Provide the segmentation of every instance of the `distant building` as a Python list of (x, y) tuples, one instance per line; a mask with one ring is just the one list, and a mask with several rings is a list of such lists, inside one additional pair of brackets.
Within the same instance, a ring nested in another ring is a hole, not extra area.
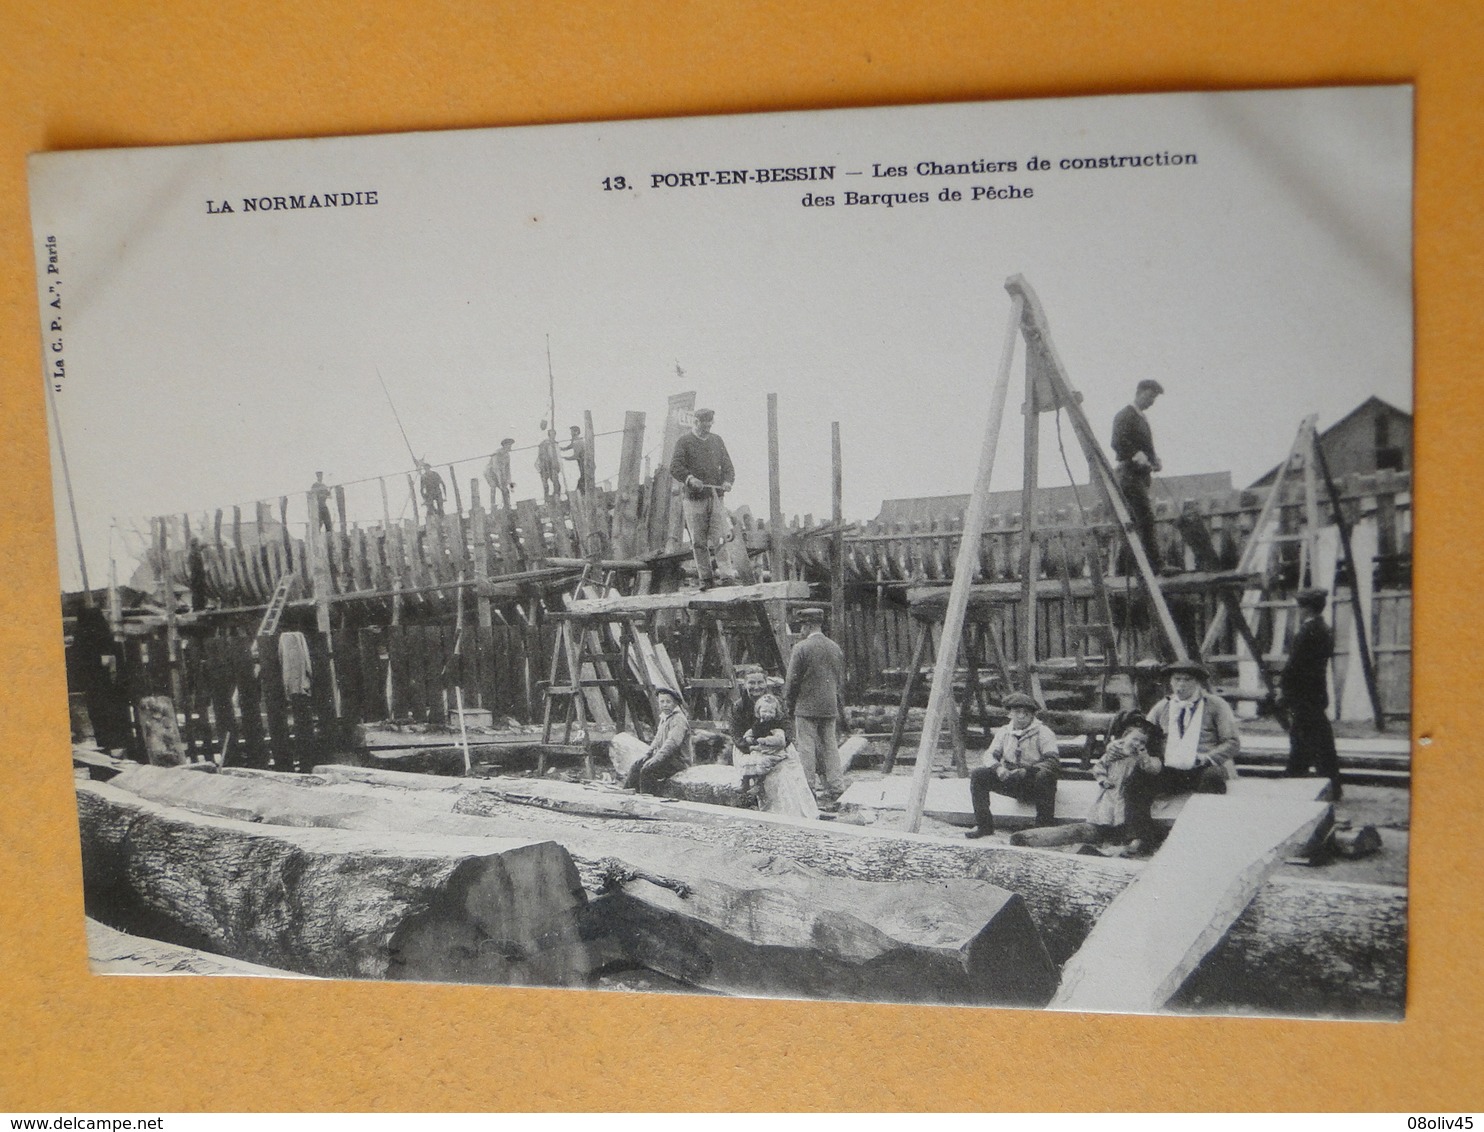
[[(1411, 472), (1413, 464), (1413, 416), (1373, 395), (1339, 421), (1319, 434), (1319, 443), (1330, 471), (1337, 481), (1354, 474), (1373, 474), (1379, 471)], [(1255, 489), (1272, 483), (1282, 465), (1277, 465), (1252, 484)]]
[[(950, 522), (955, 519), (962, 520), (969, 501), (969, 494), (884, 500), (876, 521), (882, 523)], [(1233, 490), (1230, 471), (1179, 476), (1157, 477), (1156, 500), (1166, 498), (1165, 491), (1179, 501), (1228, 496)], [(1079, 505), (1090, 510), (1100, 505), (1102, 499), (1091, 484), (1081, 484), (1074, 488), (1066, 485), (1037, 488), (1036, 509), (1043, 513), (1064, 510), (1075, 513)], [(990, 492), (986, 499), (985, 514), (1003, 516), (1020, 514), (1023, 494), (1018, 490)]]

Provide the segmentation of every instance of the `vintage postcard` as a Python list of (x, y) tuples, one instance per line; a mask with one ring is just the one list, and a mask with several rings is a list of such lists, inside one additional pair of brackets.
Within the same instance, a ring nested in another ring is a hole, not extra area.
[(1092, 1011), (1402, 1018), (1407, 954), (1412, 470), (1412, 89), (1384, 86), (966, 104), (35, 155), (30, 172), (44, 372), (54, 420), (54, 483), (87, 927), (94, 971), (430, 981)]

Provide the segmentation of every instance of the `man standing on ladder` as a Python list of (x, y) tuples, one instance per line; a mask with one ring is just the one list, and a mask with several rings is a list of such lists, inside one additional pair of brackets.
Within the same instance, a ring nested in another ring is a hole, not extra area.
[(1153, 474), (1163, 469), (1155, 452), (1151, 429), (1145, 414), (1164, 390), (1160, 383), (1151, 379), (1138, 382), (1133, 402), (1119, 411), (1113, 422), (1112, 449), (1118, 461), (1117, 472), (1119, 486), (1124, 496), (1137, 532), (1153, 570), (1159, 571), (1161, 566), (1150, 494)]
[[(729, 537), (729, 522), (722, 497), (732, 489), (735, 471), (722, 437), (711, 433), (715, 412), (708, 408), (695, 411), (692, 431), (680, 437), (676, 443), (670, 469), (671, 476), (683, 485), (682, 503), (685, 522), (691, 536), (701, 591), (705, 591), (717, 584), (717, 569), (712, 555)], [(730, 571), (723, 583), (730, 584)]]

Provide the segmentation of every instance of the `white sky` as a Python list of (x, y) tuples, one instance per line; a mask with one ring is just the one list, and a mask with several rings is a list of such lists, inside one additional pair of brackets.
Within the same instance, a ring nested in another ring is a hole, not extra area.
[[(1021, 272), (1042, 297), (1057, 347), (1102, 439), (1139, 378), (1156, 377), (1168, 390), (1149, 415), (1167, 474), (1228, 470), (1244, 485), (1281, 459), (1305, 413), (1328, 426), (1372, 393), (1411, 411), (1411, 89), (1388, 87), (1085, 99), (663, 121), (50, 155), (32, 160), (36, 239), (59, 238), (66, 379), (59, 401), (93, 586), (106, 580), (110, 521), (146, 528), (149, 514), (203, 511), (291, 493), (291, 521), (317, 468), (333, 483), (405, 471), (411, 463), (376, 377), (385, 377), (416, 450), (438, 465), (491, 451), (505, 434), (534, 445), (547, 400), (546, 338), (550, 335), (560, 437), (590, 409), (598, 432), (621, 429), (625, 409), (647, 412), (646, 450), (658, 454), (667, 394), (695, 389), (739, 466), (733, 504), (767, 510), (766, 393), (780, 394), (784, 512), (829, 515), (831, 420), (842, 423), (846, 517), (872, 518), (883, 499), (969, 490), (1010, 305), (1003, 280)], [(835, 164), (833, 182), (651, 189), (651, 172)], [(241, 214), (243, 195), (377, 190), (376, 207)], [(1021, 364), (1017, 361), (993, 487), (1015, 488), (1021, 480)], [(1060, 158), (1158, 152), (1198, 154), (1195, 166), (1077, 171), (1055, 169)], [(937, 192), (957, 188), (963, 203), (843, 207), (844, 192)], [(966, 162), (976, 158), (1016, 160), (1018, 172), (947, 177), (910, 174), (917, 161)], [(55, 476), (63, 587), (80, 585), (61, 479)], [(970, 203), (973, 185), (1033, 187), (1033, 199)], [(350, 488), (351, 517), (381, 518), (376, 484)], [(1065, 483), (1049, 419), (1042, 434), (1043, 483)], [(518, 496), (539, 494), (530, 451), (514, 458)], [(599, 479), (617, 475), (619, 436), (598, 441)], [(802, 208), (807, 191), (834, 194), (836, 208)], [(871, 178), (876, 163), (908, 166), (908, 177)], [(227, 198), (239, 212), (207, 216), (205, 201)], [(407, 496), (401, 479), (388, 481), (394, 515)], [(601, 179), (617, 174), (636, 188), (605, 193)], [(1027, 172), (1032, 154), (1052, 160), (1051, 171)], [(462, 490), (482, 466), (459, 467)]]

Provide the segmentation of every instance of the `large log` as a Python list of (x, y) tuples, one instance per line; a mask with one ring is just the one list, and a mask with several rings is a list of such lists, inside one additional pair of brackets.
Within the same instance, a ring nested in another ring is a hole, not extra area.
[[(540, 820), (573, 827), (611, 829), (621, 815), (624, 829), (790, 859), (827, 875), (864, 879), (981, 879), (1022, 895), (1054, 961), (1061, 963), (1074, 954), (1108, 905), (1145, 866), (1142, 862), (1013, 848), (989, 840), (969, 842), (835, 823), (804, 822), (760, 813), (608, 792), (571, 783), (527, 779), (453, 780), (339, 767), (319, 767), (315, 772), (372, 792), (430, 796), (462, 813), (518, 818), (538, 805), (549, 809)], [(1278, 877), (1270, 880), (1168, 1005), (1173, 1010), (1318, 1014), (1339, 1017), (1399, 1017), (1403, 1009), (1406, 981), (1406, 891), (1398, 888)]]
[[(257, 824), (191, 813), (148, 800), (112, 785), (79, 781), (77, 791), (82, 839), (86, 907), (91, 915), (120, 929), (265, 965), (319, 976), (569, 986), (588, 975), (587, 951), (577, 935), (577, 915), (585, 900), (574, 865), (563, 849), (551, 841), (428, 839), (396, 834), (375, 837), (336, 829), (266, 829)], [(188, 789), (207, 790), (226, 777), (169, 771)]]
[(553, 815), (490, 819), (434, 810), (437, 803), (449, 806), (468, 791), (418, 791), (411, 805), (343, 787), (288, 785), (261, 776), (209, 776), (142, 768), (119, 777), (120, 789), (205, 812), (285, 824), (453, 832), (465, 839), (476, 830), (509, 837), (561, 839), (596, 898), (582, 911), (581, 932), (596, 959), (637, 964), (696, 986), (736, 993), (836, 998), (874, 1001), (1043, 1005), (1054, 988), (1057, 974), (1022, 900), (984, 882), (960, 880), (870, 882), (828, 877), (788, 861), (675, 839), (552, 824)]
[[(1399, 1017), (1405, 1004), (1407, 892), (1399, 888), (1276, 877), (1269, 881), (1169, 1003), (1169, 1009), (1290, 1014), (1300, 1012), (1340, 1017)], [(1008, 847), (989, 841), (963, 842), (836, 823), (806, 823), (752, 812), (627, 797), (635, 819), (627, 828), (788, 858), (828, 874), (864, 879), (961, 877), (984, 880), (1022, 895), (1055, 962), (1062, 963), (1077, 951), (1102, 913), (1146, 865), (1135, 861)], [(463, 792), (456, 806), (460, 812), (498, 814), (528, 804), (556, 785), (582, 792), (574, 784), (532, 783), (501, 796), (502, 782), (494, 781)], [(588, 824), (604, 819), (570, 814), (556, 820)]]
[(91, 918), (86, 918), (89, 967), (94, 974), (141, 975), (196, 975), (304, 979), (312, 976), (268, 967), (121, 932)]

